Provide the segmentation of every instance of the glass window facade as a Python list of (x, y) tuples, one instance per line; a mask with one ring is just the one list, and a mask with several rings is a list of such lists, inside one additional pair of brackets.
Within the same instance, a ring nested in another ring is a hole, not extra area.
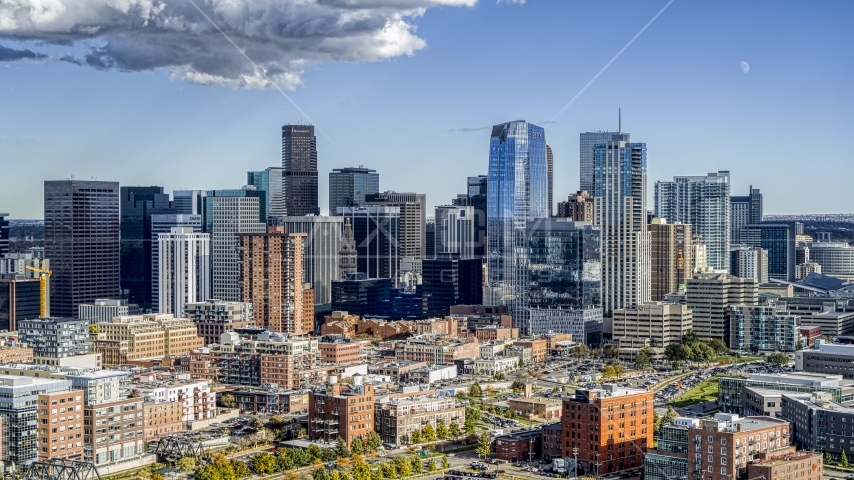
[(364, 203), (367, 195), (379, 193), (379, 174), (374, 170), (361, 167), (355, 168), (346, 168), (334, 169), (329, 175), (329, 209), (330, 215), (336, 215), (338, 207), (348, 207)]
[(263, 171), (247, 172), (247, 184), (255, 186), (257, 190), (265, 191), (266, 209), (266, 216), (286, 216), (285, 200), (283, 193), (283, 169), (276, 167), (269, 167)]
[(688, 462), (686, 458), (674, 457), (652, 453), (648, 453), (644, 458), (644, 478), (647, 480), (687, 480)]
[(718, 403), (722, 412), (727, 413), (731, 413), (742, 414), (742, 404), (743, 406), (742, 394), (744, 386), (760, 388), (788, 392), (812, 393), (820, 391), (830, 393), (833, 397), (834, 401), (838, 403), (842, 401), (842, 389), (838, 387), (820, 387), (805, 385), (778, 383), (759, 381), (740, 378), (720, 377), (719, 382)]

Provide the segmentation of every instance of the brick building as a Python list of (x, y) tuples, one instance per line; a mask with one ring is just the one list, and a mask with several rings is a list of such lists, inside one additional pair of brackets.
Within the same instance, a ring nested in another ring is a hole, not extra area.
[(653, 443), (653, 422), (654, 392), (619, 388), (612, 384), (605, 384), (602, 389), (577, 389), (574, 397), (564, 398), (562, 415), (564, 444), (563, 457), (568, 458), (573, 456), (573, 448), (578, 448), (578, 464), (587, 472), (596, 471), (594, 464), (600, 462), (598, 473), (611, 473), (643, 465), (643, 456)]
[(46, 460), (52, 458), (61, 458), (82, 461), (84, 457), (83, 420), (84, 401), (82, 392), (77, 390), (64, 392), (40, 394), (38, 398), (38, 460)]
[(330, 363), (341, 365), (351, 365), (360, 363), (361, 344), (353, 341), (341, 335), (328, 335), (321, 338), (318, 346), (321, 362)]
[(520, 461), (525, 462), (536, 459), (542, 449), (542, 437), (540, 429), (524, 432), (517, 432), (512, 434), (497, 437), (495, 443), (495, 454), (496, 458), (512, 462)]
[(205, 346), (217, 342), (223, 333), (253, 325), (253, 305), (249, 302), (229, 302), (217, 299), (210, 299), (204, 302), (190, 303), (186, 305), (186, 316), (196, 324), (199, 337), (203, 337)]
[(561, 422), (541, 426), (541, 435), (542, 453), (541, 458), (547, 461), (557, 458), (562, 458), (563, 454), (563, 449), (562, 426)]
[(349, 446), (353, 439), (358, 437), (364, 440), (369, 432), (374, 431), (374, 385), (342, 385), (335, 383), (327, 386), (324, 391), (314, 391), (309, 394), (309, 419), (308, 434), (310, 440), (334, 441), (338, 438), (343, 439)]
[(395, 359), (400, 361), (404, 360), (423, 361), (429, 364), (452, 364), (455, 360), (467, 358), (475, 359), (480, 357), (480, 347), (478, 341), (472, 338), (465, 340), (446, 340), (417, 338), (406, 340), (395, 345)]
[(806, 480), (823, 480), (823, 458), (821, 454), (816, 452), (801, 451), (799, 452), (788, 452), (770, 456), (749, 464), (747, 470), (747, 479), (763, 478), (769, 480), (781, 480), (791, 477)]
[(168, 357), (179, 357), (204, 346), (204, 339), (199, 336), (196, 325), (190, 319), (177, 319), (171, 314), (148, 314), (136, 316), (116, 317), (112, 322), (95, 324), (98, 332), (90, 335), (94, 352), (102, 354), (102, 362), (106, 365), (121, 365), (132, 361)]
[(378, 400), (374, 405), (375, 417), (374, 430), (378, 432), (383, 442), (392, 445), (400, 446), (410, 444), (412, 432), (416, 430), (422, 430), (428, 423), (435, 430), (440, 422), (444, 423), (447, 428), (453, 423), (457, 424), (462, 432), (465, 421), (465, 405), (457, 405), (455, 397), (447, 397), (425, 396), (420, 395), (407, 398), (396, 397), (392, 398), (386, 397), (382, 400)]
[(531, 348), (532, 358), (534, 362), (542, 362), (547, 358), (549, 349), (548, 344), (549, 342), (545, 339), (522, 339), (514, 342), (514, 346), (519, 346), (525, 348)]
[(33, 348), (11, 347), (4, 347), (0, 349), (0, 364), (25, 363), (32, 363), (34, 360)]
[(493, 325), (478, 327), (474, 330), (475, 337), (481, 342), (487, 342), (495, 340), (505, 340), (517, 338), (519, 333), (517, 328), (513, 328), (501, 327)]
[(158, 439), (167, 435), (184, 431), (185, 425), (182, 419), (184, 408), (182, 402), (178, 401), (166, 402), (155, 403), (147, 402), (143, 404), (144, 438), (146, 442)]
[(120, 400), (84, 406), (84, 460), (99, 466), (105, 464), (113, 464), (138, 458), (144, 451), (145, 446), (143, 430), (143, 398), (128, 398)]

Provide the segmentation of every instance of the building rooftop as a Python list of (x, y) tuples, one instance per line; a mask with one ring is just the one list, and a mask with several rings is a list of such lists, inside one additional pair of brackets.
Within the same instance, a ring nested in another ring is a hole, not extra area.
[(820, 453), (808, 451), (799, 451), (795, 452), (789, 452), (782, 455), (778, 455), (761, 459), (755, 460), (750, 463), (753, 465), (774, 466), (793, 461), (798, 461), (807, 459), (811, 457), (821, 457)]
[(45, 378), (27, 377), (7, 375), (0, 375), (0, 387), (11, 388), (32, 386), (35, 385), (41, 385), (65, 381), (68, 381), (60, 378)]
[(818, 387), (839, 387), (840, 381), (843, 380), (843, 375), (797, 372), (792, 373), (772, 374), (751, 374), (747, 380), (748, 381), (785, 384), (806, 385)]
[(542, 434), (541, 430), (531, 430), (529, 431), (517, 432), (510, 434), (497, 437), (497, 440), (511, 441), (530, 440), (531, 438), (538, 437)]
[(788, 424), (788, 421), (770, 417), (766, 417), (750, 417), (742, 418), (732, 423), (735, 425), (741, 425), (741, 430), (739, 431), (745, 432), (768, 427)]

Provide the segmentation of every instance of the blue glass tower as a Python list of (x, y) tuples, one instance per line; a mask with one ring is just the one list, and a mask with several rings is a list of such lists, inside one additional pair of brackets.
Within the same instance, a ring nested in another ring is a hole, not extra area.
[[(548, 217), (548, 180), (544, 128), (522, 121), (514, 121), (494, 126), (492, 130), (489, 153), (487, 222), (488, 240), (487, 262), (488, 270), (488, 286), (485, 290), (484, 303), (494, 305), (507, 305), (514, 309), (523, 308), (524, 303), (519, 302), (524, 291), (521, 287), (527, 282), (526, 239), (525, 231), (528, 220)], [(514, 312), (514, 324), (524, 321), (520, 312)]]

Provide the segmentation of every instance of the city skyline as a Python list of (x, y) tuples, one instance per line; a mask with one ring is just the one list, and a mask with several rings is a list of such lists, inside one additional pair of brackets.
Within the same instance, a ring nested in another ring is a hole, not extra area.
[[(327, 174), (334, 168), (363, 166), (377, 170), (382, 177), (381, 190), (426, 192), (428, 208), (449, 203), (459, 189), (443, 179), (446, 171), (458, 171), (462, 177), (485, 174), (487, 159), (481, 148), (491, 125), (521, 118), (544, 127), (554, 154), (554, 199), (561, 199), (578, 190), (578, 133), (618, 129), (617, 110), (622, 107), (622, 127), (650, 145), (650, 182), (723, 170), (731, 171), (733, 192), (746, 192), (751, 184), (763, 189), (767, 214), (846, 213), (843, 180), (854, 164), (834, 154), (829, 143), (812, 141), (824, 132), (853, 126), (851, 98), (831, 94), (843, 90), (852, 70), (852, 59), (812, 46), (840, 43), (848, 34), (840, 22), (853, 7), (842, 2), (819, 9), (795, 4), (769, 12), (762, 4), (710, 6), (674, 2), (553, 124), (549, 119), (666, 4), (623, 4), (624, 14), (611, 32), (602, 32), (580, 20), (600, 8), (593, 5), (512, 5), (470, 1), (462, 8), (427, 8), (426, 13), (408, 19), (423, 44), (409, 52), (345, 62), (319, 61), (304, 69), (296, 90), (287, 93), (321, 131), (317, 136), (320, 211), (327, 212)], [(276, 134), (283, 125), (310, 121), (275, 90), (232, 89), (170, 80), (164, 69), (134, 73), (102, 72), (64, 62), (13, 62), (6, 53), (0, 59), (0, 95), (11, 114), (0, 120), (0, 164), (13, 166), (21, 179), (0, 191), (0, 202), (13, 220), (41, 218), (39, 182), (69, 177), (109, 179), (124, 185), (162, 185), (166, 189), (239, 189), (246, 172), (281, 166), (281, 146)], [(493, 104), (493, 95), (522, 78), (510, 71), (496, 79), (481, 74), (504, 54), (516, 56), (522, 67), (549, 60), (546, 75), (528, 79), (531, 88)], [(830, 193), (797, 200), (785, 192), (786, 184), (793, 182)], [(799, 165), (806, 157), (836, 174), (802, 178)], [(37, 49), (34, 43), (16, 42), (0, 31), (0, 45), (12, 49)], [(46, 54), (80, 53), (81, 47), (44, 47)], [(700, 151), (690, 146), (711, 139), (725, 148)], [(432, 137), (431, 149), (413, 149), (423, 133)], [(505, 53), (484, 51), (497, 40), (506, 45)], [(757, 142), (757, 138), (785, 138), (787, 142)], [(560, 21), (571, 27), (553, 35)], [(746, 74), (739, 65), (743, 60), (751, 65)], [(374, 146), (380, 141), (384, 147), (378, 155)], [(762, 24), (761, 36), (752, 30)]]

